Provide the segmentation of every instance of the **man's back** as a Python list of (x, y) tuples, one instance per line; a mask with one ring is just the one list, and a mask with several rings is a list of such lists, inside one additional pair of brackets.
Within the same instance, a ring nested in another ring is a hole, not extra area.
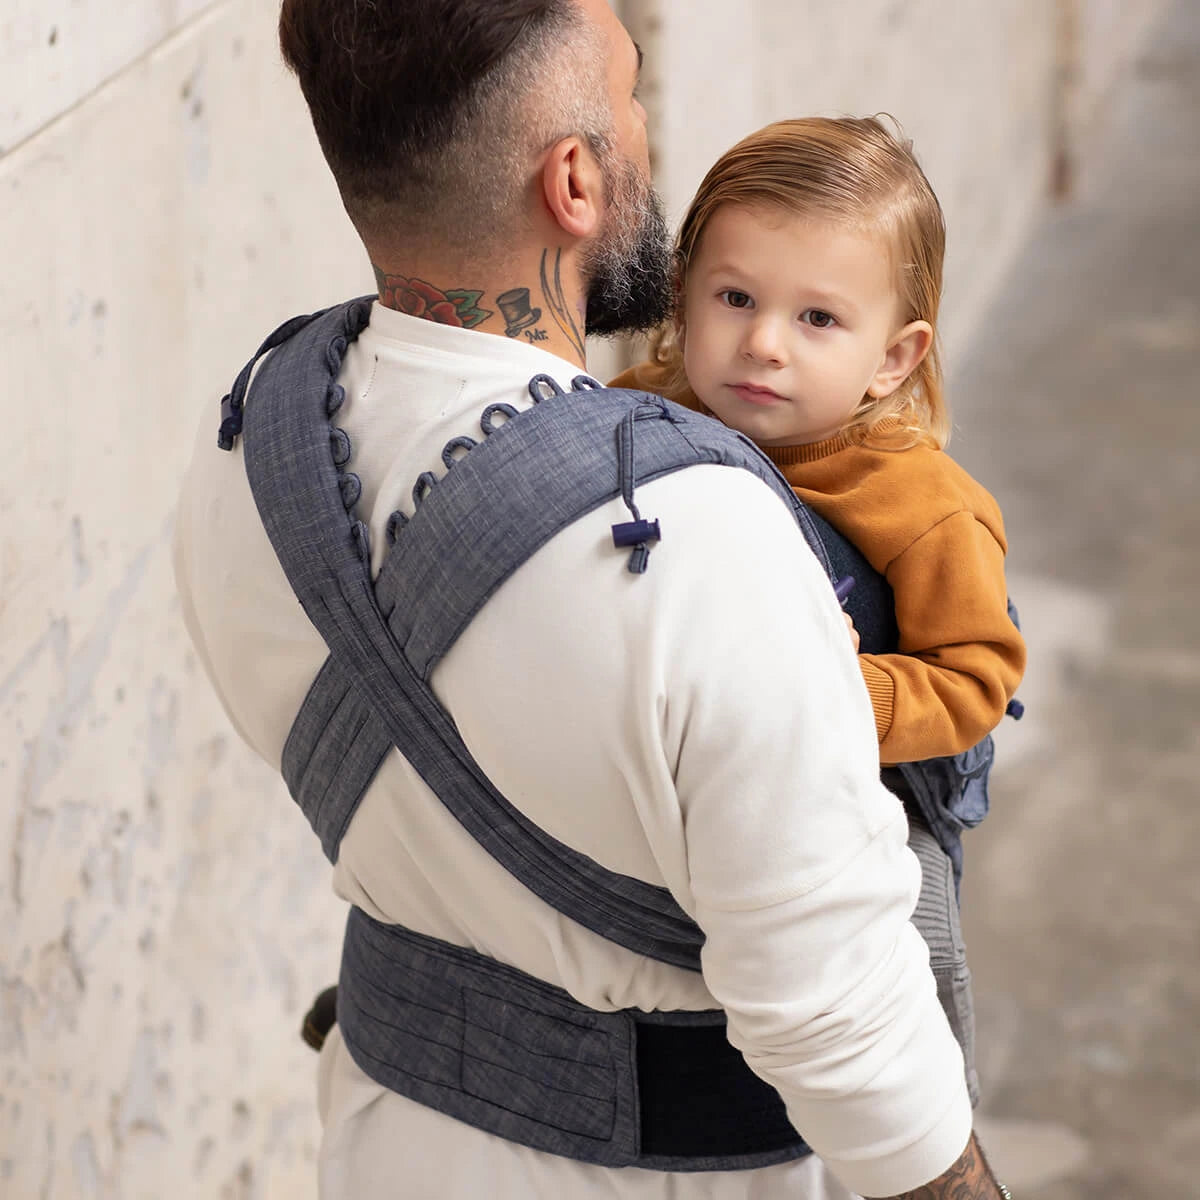
[[(967, 1137), (966, 1106), (939, 1084), (957, 1052), (947, 1032), (919, 1011), (937, 1004), (908, 981), (923, 965), (905, 920), (916, 885), (899, 808), (875, 780), (872, 725), (830, 588), (783, 505), (749, 474), (716, 466), (689, 469), (637, 489), (642, 512), (660, 519), (664, 535), (645, 576), (632, 576), (612, 548), (610, 526), (629, 515), (619, 502), (575, 523), (540, 551), (495, 594), (434, 673), (432, 683), (475, 757), (504, 795), (545, 830), (614, 870), (667, 887), (707, 933), (704, 977), (631, 954), (553, 912), (514, 880), (471, 840), (396, 752), (388, 756), (348, 831), (334, 872), (337, 891), (372, 916), (482, 952), (554, 984), (594, 1009), (728, 1009), (732, 1036), (784, 1095), (794, 1122), (865, 1190), (874, 1177), (862, 1164), (837, 1163), (838, 1148), (878, 1155), (884, 1174), (930, 1154), (948, 1159)], [(189, 625), (232, 719), (261, 756), (277, 764), (291, 721), (327, 652), (290, 591), (261, 528), (238, 455), (220, 454), (206, 425), (181, 503), (176, 561)], [(533, 347), (429, 324), (375, 306), (370, 327), (348, 353), (341, 378), (348, 395), (336, 421), (349, 435), (363, 491), (357, 507), (379, 556), (391, 512), (412, 510), (412, 486), (423, 470), (443, 474), (442, 448), (458, 435), (480, 439), (479, 416), (490, 403), (528, 406), (527, 379), (543, 370), (568, 387), (576, 368)], [(504, 1143), (378, 1087), (358, 1070), (335, 1035), (322, 1058), (323, 1174), (329, 1195), (366, 1195), (376, 1174), (464, 1171), (461, 1184), (440, 1194), (467, 1194), (484, 1182), (498, 1195), (579, 1195), (610, 1188), (610, 1172)], [(749, 1195), (763, 1171), (672, 1176), (634, 1171), (647, 1195)], [(822, 1167), (811, 1161), (767, 1168), (790, 1196), (820, 1196)], [(913, 1132), (909, 1148), (871, 1150), (861, 1132), (885, 1110)], [(911, 1085), (881, 1097), (870, 1082), (897, 1062), (910, 1064)], [(897, 1002), (911, 1011), (889, 1033), (865, 1032)]]

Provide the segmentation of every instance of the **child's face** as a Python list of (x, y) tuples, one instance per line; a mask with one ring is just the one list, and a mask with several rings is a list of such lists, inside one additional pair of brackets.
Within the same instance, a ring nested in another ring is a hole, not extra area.
[(831, 221), (796, 217), (779, 211), (726, 205), (710, 217), (687, 273), (682, 334), (685, 370), (693, 391), (717, 417), (762, 445), (776, 446), (820, 441), (840, 430), (866, 394), (885, 396), (895, 389), (892, 339), (900, 333), (900, 310), (887, 249), (879, 240)]

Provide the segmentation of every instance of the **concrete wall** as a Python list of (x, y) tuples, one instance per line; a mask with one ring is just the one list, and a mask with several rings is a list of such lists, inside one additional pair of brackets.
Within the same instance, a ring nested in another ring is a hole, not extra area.
[[(172, 590), (168, 546), (175, 485), (201, 414), (215, 433), (216, 401), (261, 334), (282, 318), (370, 287), (370, 272), (328, 181), (295, 88), (275, 60), (275, 0), (151, 0), (116, 6), (89, 0), (9, 0), (0, 22), (0, 332), (7, 392), (9, 468), (0, 481), (0, 1195), (18, 1198), (310, 1198), (316, 1138), (312, 1057), (294, 1034), (306, 1001), (334, 975), (341, 909), (329, 894), (326, 866), (275, 776), (234, 740), (191, 656)], [(1132, 7), (1095, 0), (856, 0), (855, 4), (625, 0), (625, 16), (646, 48), (660, 182), (675, 217), (713, 156), (769, 118), (802, 112), (891, 110), (906, 124), (946, 205), (951, 225), (950, 334), (959, 341), (1046, 191), (1057, 131), (1086, 132), (1158, 1)], [(1074, 46), (1071, 120), (1056, 123), (1064, 45)]]
[(158, 4), (111, 5), (92, 0), (6, 0), (4, 15), (0, 19), (0, 80), (5, 80), (0, 96), (0, 150), (9, 150), (66, 111), (79, 104), (97, 88), (166, 39), (211, 4), (211, 0), (163, 0)]
[(339, 208), (297, 92), (275, 59), (272, 3), (242, 1), (200, 6), (112, 6), (93, 1), (61, 7), (52, 47), (43, 10), (26, 3), (31, 67), (22, 77), (0, 68), (6, 138), (18, 143), (0, 161), (0, 324), (8, 416), (8, 467), (0, 484), (0, 795), (4, 798), (0, 898), (0, 1196), (25, 1198), (300, 1197), (312, 1194), (314, 1057), (295, 1036), (304, 1004), (335, 975), (339, 912), (318, 847), (276, 777), (236, 742), (198, 670), (179, 620), (168, 558), (173, 495), (201, 413), (215, 434), (219, 396), (264, 331), (285, 316), (370, 287), (371, 272)]

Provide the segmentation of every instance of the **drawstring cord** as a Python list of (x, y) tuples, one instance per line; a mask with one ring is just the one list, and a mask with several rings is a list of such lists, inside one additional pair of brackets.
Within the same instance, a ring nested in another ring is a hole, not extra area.
[(642, 518), (634, 497), (636, 483), (634, 459), (634, 423), (642, 413), (644, 418), (662, 415), (658, 406), (647, 404), (628, 410), (617, 429), (619, 482), (623, 501), (633, 517), (632, 521), (612, 525), (613, 544), (616, 548), (633, 547), (626, 567), (631, 574), (642, 574), (648, 569), (649, 542), (661, 540), (661, 530), (657, 519), (646, 520)]

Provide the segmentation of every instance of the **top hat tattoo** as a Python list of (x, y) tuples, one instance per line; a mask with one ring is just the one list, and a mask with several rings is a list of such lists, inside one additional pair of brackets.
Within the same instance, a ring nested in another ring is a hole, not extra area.
[(542, 310), (530, 307), (530, 290), (526, 288), (514, 288), (498, 296), (497, 303), (506, 322), (506, 336), (514, 337), (540, 320)]

